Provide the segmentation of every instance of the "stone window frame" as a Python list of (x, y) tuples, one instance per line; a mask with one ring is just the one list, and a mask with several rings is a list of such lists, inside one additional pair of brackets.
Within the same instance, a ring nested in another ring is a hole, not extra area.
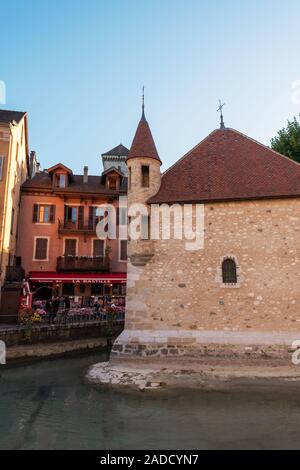
[[(227, 255), (220, 257), (220, 261), (218, 266), (217, 269), (216, 282), (218, 282), (220, 286), (220, 288), (231, 289), (236, 289), (241, 287), (244, 280), (244, 279), (240, 265), (239, 265), (237, 256), (232, 254), (227, 254)], [(237, 283), (224, 283), (223, 280), (223, 272), (222, 270), (223, 262), (228, 259), (230, 259), (234, 261), (236, 265), (237, 277)]]

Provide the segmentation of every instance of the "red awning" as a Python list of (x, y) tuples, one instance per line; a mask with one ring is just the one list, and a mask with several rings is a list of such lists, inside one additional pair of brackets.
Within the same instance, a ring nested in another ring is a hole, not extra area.
[(68, 273), (46, 272), (31, 272), (29, 278), (30, 281), (41, 282), (74, 282), (97, 283), (126, 283), (127, 275), (126, 273), (103, 273), (95, 274), (89, 273)]

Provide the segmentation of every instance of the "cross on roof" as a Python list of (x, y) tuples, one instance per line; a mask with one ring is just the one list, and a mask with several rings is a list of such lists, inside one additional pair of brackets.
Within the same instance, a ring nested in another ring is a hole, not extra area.
[(220, 116), (221, 120), (220, 127), (221, 129), (225, 129), (225, 127), (223, 115), (223, 108), (226, 104), (227, 103), (223, 103), (223, 105), (221, 100), (219, 100), (219, 109), (218, 107), (217, 112), (220, 112)]

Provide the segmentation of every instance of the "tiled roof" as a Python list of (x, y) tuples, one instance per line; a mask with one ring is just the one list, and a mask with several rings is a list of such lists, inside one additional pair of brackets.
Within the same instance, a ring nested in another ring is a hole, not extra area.
[(121, 144), (107, 152), (102, 154), (102, 156), (126, 156), (126, 158), (129, 154), (129, 149), (124, 146), (124, 145)]
[[(32, 179), (28, 179), (22, 186), (22, 190), (26, 191), (35, 190), (46, 190), (53, 191), (56, 193), (64, 193), (93, 194), (102, 195), (100, 194), (109, 195), (118, 194), (120, 191), (116, 191), (108, 189), (104, 183), (101, 176), (88, 175), (88, 183), (83, 183), (83, 175), (73, 175), (72, 179), (66, 188), (55, 188), (53, 189), (51, 177), (48, 172), (42, 171), (44, 172), (36, 173)], [(127, 190), (127, 178), (123, 177), (121, 183), (120, 192), (126, 192)]]
[(18, 124), (22, 118), (26, 115), (26, 112), (21, 112), (5, 110), (0, 110), (0, 122), (9, 123), (13, 121), (16, 121)]
[(220, 201), (300, 196), (300, 165), (239, 132), (232, 129), (218, 129), (213, 132), (163, 174), (160, 190), (148, 202), (153, 203), (159, 203)]
[(127, 160), (137, 157), (148, 157), (153, 158), (159, 161), (160, 160), (153, 137), (148, 123), (143, 116), (138, 125), (137, 129)]

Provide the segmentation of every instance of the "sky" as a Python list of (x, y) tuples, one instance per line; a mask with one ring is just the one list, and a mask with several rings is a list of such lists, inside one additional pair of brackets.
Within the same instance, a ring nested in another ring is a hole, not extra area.
[(28, 111), (30, 148), (37, 153), (43, 169), (60, 162), (73, 169), (74, 173), (81, 173), (87, 164), (91, 175), (102, 172), (101, 154), (122, 142), (125, 146), (130, 147), (141, 113), (142, 86), (145, 86), (146, 115), (165, 169), (193, 147), (219, 125), (218, 104), (220, 98), (225, 102), (224, 117), (226, 126), (239, 130), (267, 145), (280, 128), (286, 125), (287, 120), (300, 113), (300, 99), (295, 98), (293, 86), (300, 89), (300, 37), (299, 32), (300, 0), (160, 0), (15, 0), (11, 2), (0, 0), (0, 80), (6, 84), (6, 104), (0, 105), (1, 109)]

